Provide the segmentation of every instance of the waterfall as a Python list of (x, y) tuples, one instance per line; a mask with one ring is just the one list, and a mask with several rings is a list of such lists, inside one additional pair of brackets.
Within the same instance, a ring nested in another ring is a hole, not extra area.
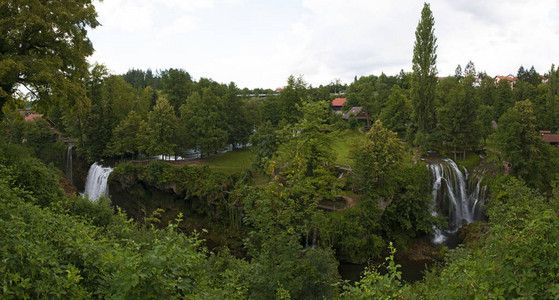
[(66, 160), (65, 158), (66, 165), (66, 175), (72, 185), (73, 183), (73, 150), (73, 145), (69, 145), (66, 152)]
[(459, 228), (482, 218), (481, 206), (485, 199), (486, 186), (482, 184), (483, 175), (475, 174), (469, 174), (465, 168), (461, 171), (454, 161), (448, 159), (444, 159), (437, 163), (432, 163), (428, 165), (433, 175), (433, 200), (431, 210), (433, 216), (444, 215), (448, 216), (448, 227), (445, 229), (436, 228), (432, 242), (436, 244), (441, 244), (451, 235), (456, 234)]
[(84, 194), (87, 194), (90, 200), (95, 201), (102, 196), (108, 196), (109, 193), (108, 188), (107, 181), (110, 174), (114, 169), (110, 167), (104, 167), (94, 162), (89, 169), (86, 181)]

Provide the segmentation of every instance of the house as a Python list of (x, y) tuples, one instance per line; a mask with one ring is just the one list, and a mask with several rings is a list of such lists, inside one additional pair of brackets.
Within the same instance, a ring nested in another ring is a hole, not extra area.
[(502, 80), (508, 80), (512, 89), (514, 89), (514, 85), (515, 85), (518, 78), (514, 76), (511, 74), (510, 74), (506, 76), (495, 76), (494, 80), (494, 84), (496, 85)]
[(551, 134), (551, 132), (549, 131), (540, 131), (540, 135), (544, 141), (552, 145), (559, 145), (559, 134)]
[(540, 81), (544, 84), (547, 84), (548, 82), (548, 78), (547, 78), (544, 76), (542, 76), (540, 75), (542, 81)]
[(333, 109), (335, 113), (342, 113), (342, 110), (343, 104), (344, 106), (347, 101), (347, 99), (345, 98), (335, 98), (331, 103), (332, 109)]
[(367, 120), (368, 116), (368, 114), (367, 113), (363, 111), (362, 107), (352, 107), (348, 112), (342, 115), (342, 119), (347, 120), (349, 119), (351, 115), (354, 115), (355, 116), (357, 120)]
[(34, 113), (30, 114), (25, 117), (25, 121), (36, 121), (36, 119), (44, 117), (43, 116), (43, 114), (37, 114)]

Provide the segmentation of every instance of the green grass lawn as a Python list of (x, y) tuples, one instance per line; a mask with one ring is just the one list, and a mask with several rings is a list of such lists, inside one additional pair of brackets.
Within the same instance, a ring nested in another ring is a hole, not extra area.
[[(253, 163), (253, 157), (254, 157), (249, 148), (244, 148), (213, 156), (198, 161), (197, 164), (204, 165), (209, 165), (210, 168), (220, 169), (228, 173), (233, 173), (251, 168)], [(346, 130), (336, 134), (332, 142), (332, 147), (336, 157), (335, 162), (353, 166), (353, 161), (350, 157), (350, 152), (353, 146), (357, 141), (365, 139), (365, 135), (360, 133), (356, 130)]]
[(346, 130), (338, 134), (338, 135), (333, 141), (332, 147), (336, 155), (335, 162), (348, 165), (353, 166), (353, 159), (351, 159), (350, 154), (351, 150), (356, 143), (361, 140), (365, 140), (365, 135), (360, 133), (356, 130)]
[(216, 155), (202, 160), (200, 164), (208, 164), (212, 168), (220, 169), (228, 173), (233, 173), (251, 168), (253, 161), (253, 155), (249, 148), (240, 149)]

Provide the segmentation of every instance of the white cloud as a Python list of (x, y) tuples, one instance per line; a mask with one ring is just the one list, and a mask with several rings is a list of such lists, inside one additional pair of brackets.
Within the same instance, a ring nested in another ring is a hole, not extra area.
[(165, 37), (169, 37), (193, 31), (197, 29), (198, 27), (196, 18), (190, 15), (186, 15), (174, 20), (171, 25), (164, 28), (160, 33)]
[(191, 12), (196, 11), (202, 9), (213, 8), (214, 6), (214, 1), (212, 0), (159, 0), (157, 1), (161, 2), (167, 6), (172, 8), (176, 8), (175, 7), (187, 12)]
[[(125, 72), (128, 68), (149, 66), (153, 68), (181, 67), (198, 77), (210, 77), (222, 82), (235, 81), (240, 87), (275, 87), (283, 85), (290, 74), (304, 75), (305, 80), (314, 85), (326, 84), (337, 77), (348, 83), (355, 76), (384, 73), (395, 76), (401, 68), (410, 72), (413, 50), (414, 34), (424, 2), (413, 0), (390, 1), (332, 0), (295, 0), (273, 1), (241, 0), (107, 0), (97, 5), (99, 19), (104, 26), (94, 30), (92, 40), (104, 63), (118, 72)], [(457, 64), (464, 66), (471, 59), (479, 71), (486, 70), (490, 75), (515, 73), (521, 64), (528, 68), (533, 64), (540, 73), (547, 71), (556, 58), (555, 49), (559, 48), (559, 3), (555, 0), (509, 0), (495, 1), (473, 0), (431, 0), (431, 7), (435, 20), (435, 34), (438, 39), (438, 70), (441, 75), (453, 74)], [(117, 31), (125, 31), (131, 34), (123, 35)]]
[(104, 1), (96, 4), (96, 8), (99, 16), (99, 20), (102, 25), (102, 30), (112, 30), (116, 29), (131, 32), (141, 31), (151, 27), (153, 24), (152, 16), (153, 6), (150, 1), (140, 0), (113, 0), (109, 1)]

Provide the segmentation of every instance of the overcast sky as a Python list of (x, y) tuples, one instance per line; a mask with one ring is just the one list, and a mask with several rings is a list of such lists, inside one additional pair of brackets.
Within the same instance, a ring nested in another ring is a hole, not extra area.
[[(312, 86), (325, 85), (336, 79), (348, 84), (357, 76), (383, 73), (394, 76), (402, 69), (411, 72), (414, 36), (424, 1), (410, 0), (342, 0), (105, 0), (95, 3), (101, 25), (88, 33), (96, 50), (90, 61), (105, 64), (113, 73), (120, 74), (132, 68), (151, 69), (181, 68), (189, 72), (196, 80), (203, 76), (222, 83), (235, 82), (240, 88), (274, 88), (284, 86), (289, 74), (300, 75)], [(469, 59), (473, 61), (478, 71), (485, 71), (490, 75), (516, 74), (520, 64), (529, 69), (532, 65), (542, 74), (548, 72), (552, 63), (559, 64), (559, 9), (557, 0), (440, 0), (431, 2), (438, 48), (437, 66), (440, 76), (452, 75), (458, 63), (464, 68)]]

